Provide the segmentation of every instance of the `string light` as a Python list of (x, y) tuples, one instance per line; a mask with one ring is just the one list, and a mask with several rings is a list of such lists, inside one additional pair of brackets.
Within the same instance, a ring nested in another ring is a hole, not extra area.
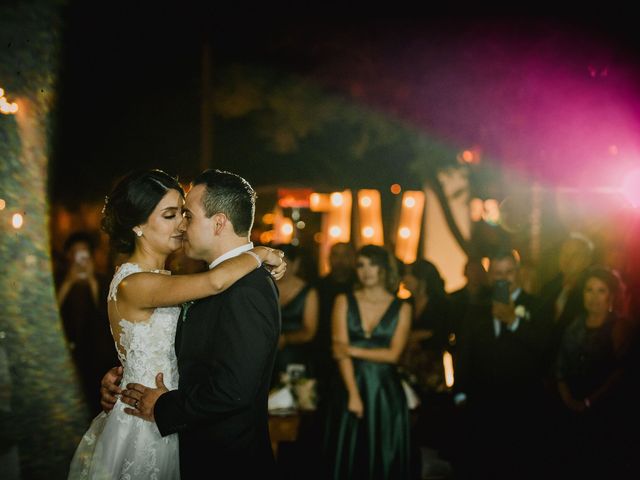
[(369, 226), (368, 227), (364, 227), (362, 230), (362, 234), (365, 238), (369, 238), (373, 237), (375, 232), (373, 228), (374, 227)]
[(4, 89), (0, 88), (0, 113), (8, 115), (11, 114), (15, 114), (19, 108), (17, 103), (13, 102), (10, 103), (5, 97), (5, 93)]
[(414, 198), (412, 197), (407, 197), (404, 202), (404, 204), (407, 208), (411, 208), (415, 206), (416, 202)]
[(285, 235), (291, 235), (293, 232), (293, 225), (289, 223), (284, 223), (281, 228), (281, 232)]
[(12, 224), (13, 228), (18, 229), (22, 227), (24, 222), (22, 214), (16, 213), (12, 216)]

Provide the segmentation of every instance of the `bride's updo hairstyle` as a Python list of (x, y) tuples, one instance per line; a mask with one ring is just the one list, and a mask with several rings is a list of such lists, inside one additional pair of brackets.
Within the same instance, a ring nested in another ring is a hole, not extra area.
[(103, 231), (108, 234), (111, 247), (115, 252), (130, 254), (134, 251), (135, 241), (134, 227), (145, 223), (160, 201), (170, 189), (177, 190), (184, 198), (184, 192), (178, 181), (163, 171), (154, 169), (154, 170), (135, 171), (122, 178), (117, 184), (111, 193), (105, 200), (101, 225)]

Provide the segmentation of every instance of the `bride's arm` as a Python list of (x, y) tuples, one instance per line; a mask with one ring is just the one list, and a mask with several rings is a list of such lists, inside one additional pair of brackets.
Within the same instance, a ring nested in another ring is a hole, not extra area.
[[(144, 272), (131, 275), (120, 283), (118, 293), (118, 300), (123, 299), (127, 304), (140, 308), (150, 308), (171, 306), (221, 293), (247, 274), (259, 267), (256, 259), (253, 255), (241, 254), (223, 262), (214, 268), (206, 272), (194, 274), (170, 276)], [(277, 279), (281, 277), (286, 267), (282, 259), (283, 253), (279, 250), (259, 246), (249, 250), (257, 255), (262, 263), (275, 268), (272, 272), (273, 276)]]

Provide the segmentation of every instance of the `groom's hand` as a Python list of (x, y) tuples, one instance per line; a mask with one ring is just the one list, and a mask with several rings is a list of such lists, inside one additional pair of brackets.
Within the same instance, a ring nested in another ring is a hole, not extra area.
[(124, 408), (124, 412), (151, 422), (154, 422), (153, 410), (157, 399), (168, 390), (163, 382), (163, 373), (158, 373), (156, 377), (156, 388), (150, 388), (140, 384), (134, 383), (127, 384), (127, 389), (122, 392), (121, 400), (134, 408)]

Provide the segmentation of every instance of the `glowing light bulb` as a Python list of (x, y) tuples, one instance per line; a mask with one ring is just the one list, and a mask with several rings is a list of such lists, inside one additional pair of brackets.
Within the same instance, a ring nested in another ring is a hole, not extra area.
[(337, 226), (331, 226), (329, 230), (329, 235), (334, 238), (335, 238), (339, 237), (342, 232), (341, 228)]
[(368, 196), (363, 196), (360, 201), (360, 205), (363, 207), (367, 207), (371, 206), (372, 202), (371, 198)]
[(17, 112), (18, 110), (18, 106), (15, 102), (11, 103), (7, 102), (6, 98), (0, 96), (0, 113), (7, 114), (12, 114)]
[(343, 203), (343, 195), (339, 192), (335, 192), (331, 194), (330, 199), (332, 205), (336, 207), (341, 206)]
[(410, 229), (406, 227), (402, 227), (399, 231), (399, 236), (402, 238), (406, 239), (410, 237), (411, 233)]
[(415, 206), (416, 202), (414, 198), (412, 197), (407, 197), (404, 202), (404, 204), (407, 208), (411, 208)]
[(362, 230), (362, 235), (366, 238), (372, 238), (374, 235), (374, 231), (373, 227), (367, 226), (369, 227), (364, 227)]
[(22, 227), (24, 222), (23, 217), (21, 214), (17, 213), (12, 216), (12, 224), (13, 228), (18, 229)]
[(293, 225), (287, 223), (283, 225), (282, 224), (281, 231), (282, 233), (286, 235), (289, 235), (293, 233)]

